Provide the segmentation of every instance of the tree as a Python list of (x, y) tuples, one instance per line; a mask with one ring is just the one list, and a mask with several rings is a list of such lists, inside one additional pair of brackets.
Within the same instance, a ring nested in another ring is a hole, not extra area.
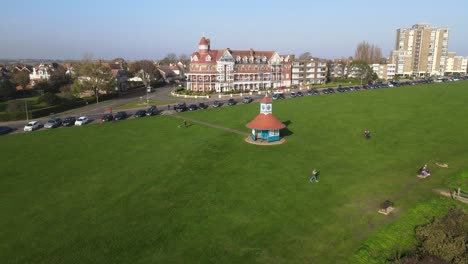
[(67, 69), (64, 67), (60, 65), (56, 64), (54, 71), (52, 71), (49, 81), (51, 86), (50, 92), (59, 92), (61, 88), (62, 87), (68, 85), (72, 83), (72, 81), (71, 77), (67, 74), (66, 73)]
[(468, 263), (468, 213), (459, 208), (451, 208), (445, 216), (434, 220), (429, 224), (416, 228), (416, 236), (420, 242), (419, 251), (426, 255), (438, 257), (450, 263), (457, 264), (461, 264)]
[(359, 43), (356, 49), (355, 54), (355, 59), (358, 60), (364, 61), (369, 64), (376, 63), (380, 63), (382, 58), (382, 53), (381, 49), (377, 46), (376, 45), (367, 43), (368, 42), (362, 41), (364, 42)]
[(166, 65), (168, 64), (177, 62), (177, 57), (175, 53), (170, 53), (166, 55), (167, 56), (163, 58), (160, 62), (160, 64), (166, 64)]
[(374, 80), (378, 79), (377, 78), (376, 74), (374, 73), (372, 69), (367, 62), (359, 60), (355, 60), (347, 67), (349, 67), (347, 72), (350, 74), (354, 75), (356, 78), (361, 80), (361, 86), (363, 82), (363, 81), (368, 82)]
[(16, 91), (16, 88), (14, 83), (7, 79), (8, 80), (0, 81), (0, 99), (6, 99), (11, 97), (15, 95)]
[(185, 54), (180, 54), (178, 58), (178, 62), (179, 60), (182, 64), (186, 65), (190, 63), (190, 57)]
[(43, 93), (52, 92), (56, 92), (54, 88), (50, 82), (46, 80), (42, 80), (38, 82), (34, 85), (34, 90), (41, 91), (45, 92)]
[(299, 57), (300, 60), (308, 60), (312, 58), (312, 56), (310, 52), (304, 52), (306, 53), (302, 53)]
[(73, 87), (80, 91), (84, 90), (88, 90), (93, 91), (96, 97), (96, 103), (100, 102), (99, 101), (99, 91), (107, 91), (111, 90), (114, 83), (112, 80), (113, 78), (111, 73), (110, 68), (96, 62), (84, 62), (78, 70), (78, 80), (75, 82), (79, 83)]
[(17, 70), (12, 73), (12, 79), (15, 84), (19, 86), (22, 86), (24, 91), (26, 88), (28, 84), (29, 86), (30, 80), (29, 73), (25, 71), (21, 71)]
[(137, 61), (130, 63), (129, 67), (129, 71), (132, 75), (137, 76), (141, 78), (145, 86), (148, 87), (149, 83), (153, 80), (162, 78), (161, 74), (152, 61), (146, 60), (140, 60), (142, 61)]

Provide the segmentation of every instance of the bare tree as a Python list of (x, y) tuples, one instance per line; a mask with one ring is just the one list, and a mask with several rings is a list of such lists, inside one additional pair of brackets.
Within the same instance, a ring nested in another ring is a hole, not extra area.
[(301, 60), (307, 60), (312, 58), (312, 56), (310, 52), (304, 52), (306, 53), (302, 53), (301, 56), (300, 54), (298, 58)]
[(380, 63), (380, 62), (382, 58), (382, 53), (381, 49), (377, 46), (373, 44), (370, 44), (364, 41), (360, 43), (359, 43), (356, 49), (355, 54), (355, 58), (353, 59), (363, 61), (369, 64), (374, 63)]

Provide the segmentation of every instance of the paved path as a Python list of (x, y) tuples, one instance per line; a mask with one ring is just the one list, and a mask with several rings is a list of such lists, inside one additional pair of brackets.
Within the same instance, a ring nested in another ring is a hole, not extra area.
[(244, 132), (237, 130), (221, 126), (206, 122), (198, 120), (191, 118), (180, 116), (176, 114), (171, 114), (173, 115), (168, 115), (179, 119), (180, 119), (203, 125), (210, 127), (211, 127), (224, 130), (233, 133), (238, 134), (244, 136), (249, 136), (249, 133)]

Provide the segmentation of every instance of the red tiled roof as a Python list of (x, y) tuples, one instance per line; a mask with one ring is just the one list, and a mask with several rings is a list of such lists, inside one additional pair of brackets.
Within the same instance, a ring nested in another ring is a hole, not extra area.
[(274, 114), (258, 114), (256, 118), (246, 125), (247, 128), (254, 129), (261, 129), (265, 130), (276, 129), (281, 129), (287, 127), (272, 115)]

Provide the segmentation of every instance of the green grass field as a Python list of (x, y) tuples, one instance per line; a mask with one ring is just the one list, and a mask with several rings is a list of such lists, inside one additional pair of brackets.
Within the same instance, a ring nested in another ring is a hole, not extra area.
[[(369, 259), (382, 264), (386, 259), (368, 258), (378, 250), (392, 251), (395, 243), (406, 241), (411, 245), (412, 227), (453, 205), (463, 205), (439, 197), (432, 189), (442, 187), (452, 177), (468, 170), (467, 106), (468, 81), (422, 86), (406, 87), (317, 96), (274, 101), (273, 112), (278, 119), (288, 124), (286, 143), (278, 146), (256, 146), (245, 143), (243, 136), (196, 124), (189, 124), (188, 128), (177, 128), (181, 121), (168, 115), (96, 125), (41, 131), (0, 137), (1, 154), (0, 199), (0, 257), (2, 263), (311, 263), (367, 263)], [(180, 115), (248, 132), (244, 125), (258, 114), (259, 108), (256, 103), (185, 113)], [(379, 204), (387, 199), (394, 201), (397, 210), (391, 217), (377, 214)], [(416, 177), (416, 170), (427, 163), (433, 175), (423, 181)], [(320, 168), (319, 183), (309, 183), (310, 170)], [(365, 140), (362, 134), (365, 129), (372, 130), (372, 140)], [(437, 168), (435, 162), (449, 163), (449, 168)]]
[(170, 102), (168, 102), (157, 100), (149, 100), (148, 104), (147, 102), (146, 104), (146, 99), (141, 99), (143, 100), (137, 99), (139, 100), (135, 100), (123, 105), (114, 108), (117, 110), (120, 109), (143, 108), (146, 108), (152, 105), (157, 105), (155, 106), (170, 104)]

